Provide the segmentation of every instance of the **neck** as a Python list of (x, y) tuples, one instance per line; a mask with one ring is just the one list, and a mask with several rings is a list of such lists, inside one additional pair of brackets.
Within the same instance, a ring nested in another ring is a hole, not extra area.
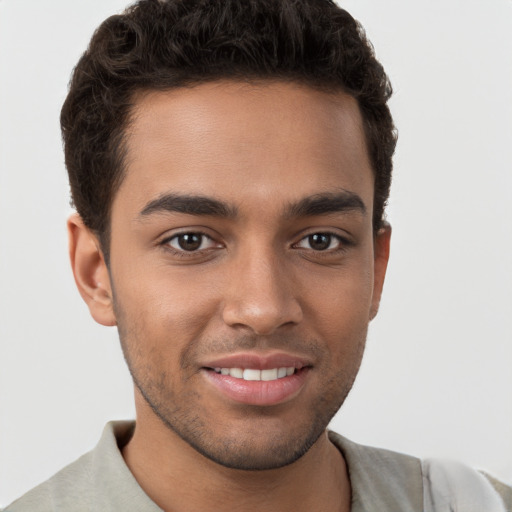
[(191, 447), (154, 417), (138, 418), (133, 437), (123, 449), (123, 456), (129, 468), (144, 491), (161, 509), (176, 512), (195, 510), (243, 510), (247, 512), (259, 512), (263, 509), (270, 512), (298, 512), (316, 510), (330, 512), (350, 512), (350, 485), (346, 465), (341, 453), (329, 440), (325, 431), (307, 453), (294, 463), (278, 469), (258, 471), (237, 470), (224, 467), (206, 458)]

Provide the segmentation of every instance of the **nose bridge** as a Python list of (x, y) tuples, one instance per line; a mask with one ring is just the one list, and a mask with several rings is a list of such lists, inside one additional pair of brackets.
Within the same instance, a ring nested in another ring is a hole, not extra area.
[(285, 257), (273, 248), (271, 244), (249, 244), (239, 250), (230, 280), (230, 288), (225, 300), (223, 315), (226, 323), (232, 326), (244, 326), (249, 328), (257, 334), (266, 335), (270, 334), (280, 327), (287, 324), (296, 324), (302, 320), (302, 311), (294, 291), (293, 280), (290, 275), (290, 270), (286, 265)]

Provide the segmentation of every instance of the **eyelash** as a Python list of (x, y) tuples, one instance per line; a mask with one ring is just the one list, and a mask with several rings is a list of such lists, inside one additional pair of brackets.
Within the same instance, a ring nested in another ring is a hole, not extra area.
[(294, 244), (294, 247), (300, 248), (298, 245), (305, 241), (309, 241), (311, 243), (311, 238), (316, 236), (329, 237), (329, 246), (333, 241), (337, 241), (338, 247), (331, 249), (328, 248), (324, 249), (320, 249), (316, 250), (312, 248), (307, 250), (311, 250), (316, 253), (321, 254), (330, 254), (330, 255), (339, 253), (340, 251), (344, 251), (351, 243), (345, 238), (336, 233), (325, 231), (319, 231), (308, 234), (300, 239), (298, 243)]
[(158, 244), (166, 250), (170, 252), (179, 257), (191, 257), (196, 256), (199, 254), (205, 254), (203, 253), (209, 249), (201, 249), (188, 251), (184, 249), (178, 249), (171, 246), (170, 242), (184, 236), (189, 235), (193, 235), (201, 237), (201, 241), (200, 245), (204, 244), (205, 239), (215, 242), (213, 238), (207, 234), (203, 232), (199, 231), (184, 231), (165, 238)]
[[(303, 236), (298, 242), (292, 245), (292, 248), (299, 249), (312, 252), (316, 255), (325, 255), (325, 256), (338, 254), (345, 251), (349, 247), (354, 244), (346, 238), (339, 235), (339, 234), (327, 231), (316, 231)], [(167, 237), (158, 244), (178, 257), (196, 257), (210, 250), (212, 248), (200, 249), (201, 245), (205, 242), (205, 239), (215, 243), (214, 239), (206, 233), (199, 231), (188, 231), (177, 233)], [(316, 235), (325, 236), (330, 238), (329, 245), (332, 243), (333, 239), (338, 242), (338, 247), (331, 249), (327, 248), (318, 250), (311, 248), (302, 248), (298, 245)], [(180, 249), (170, 246), (171, 241), (176, 240), (187, 235), (192, 235), (201, 237), (200, 245), (198, 249), (188, 251), (182, 248)], [(219, 248), (222, 245), (218, 244)]]

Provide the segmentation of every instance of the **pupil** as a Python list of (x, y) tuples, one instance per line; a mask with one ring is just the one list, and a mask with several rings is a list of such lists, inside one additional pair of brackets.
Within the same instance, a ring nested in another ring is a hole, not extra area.
[(329, 246), (331, 242), (331, 236), (326, 234), (315, 234), (309, 236), (309, 241), (310, 245), (313, 249), (320, 250), (326, 250)]
[(197, 250), (201, 244), (201, 235), (195, 234), (184, 234), (179, 236), (178, 242), (180, 247), (184, 250), (189, 251)]

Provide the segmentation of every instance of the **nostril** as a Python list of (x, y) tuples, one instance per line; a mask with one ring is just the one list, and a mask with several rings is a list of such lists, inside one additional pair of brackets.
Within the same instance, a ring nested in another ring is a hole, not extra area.
[(288, 325), (289, 326), (298, 324), (302, 319), (302, 310), (298, 304), (288, 303), (274, 304), (270, 301), (266, 303), (256, 304), (252, 300), (252, 303), (237, 303), (225, 306), (223, 313), (223, 318), (226, 324), (232, 327), (247, 327), (254, 333), (261, 336), (266, 336), (270, 335), (278, 329)]

